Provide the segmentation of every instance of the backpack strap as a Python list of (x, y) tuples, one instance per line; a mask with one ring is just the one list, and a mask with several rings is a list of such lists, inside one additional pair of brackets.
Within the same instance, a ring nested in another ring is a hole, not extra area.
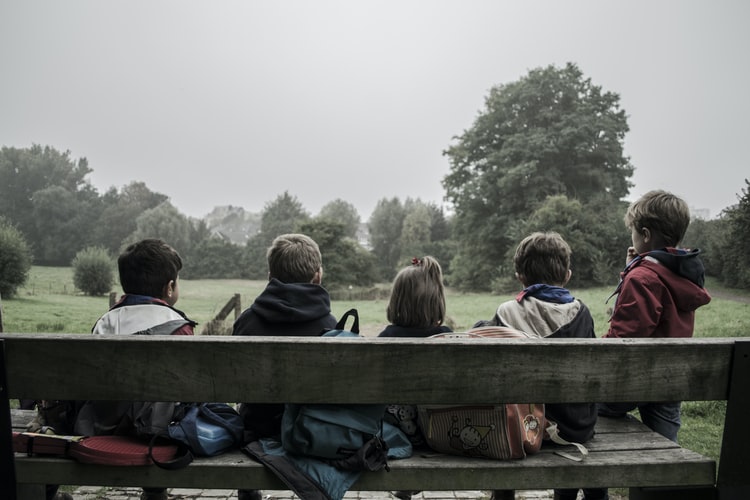
[[(188, 466), (195, 458), (189, 448), (184, 444), (178, 441), (170, 439), (167, 435), (159, 434), (153, 436), (149, 442), (148, 457), (154, 464), (163, 469), (170, 470), (174, 470), (181, 469)], [(171, 444), (176, 444), (178, 448), (176, 456), (172, 460), (166, 461), (160, 461), (153, 455), (153, 449), (158, 440), (166, 440)]]

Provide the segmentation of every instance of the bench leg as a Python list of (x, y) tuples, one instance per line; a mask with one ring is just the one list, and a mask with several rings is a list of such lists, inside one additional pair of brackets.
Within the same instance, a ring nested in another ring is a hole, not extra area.
[(629, 500), (717, 500), (716, 491), (714, 487), (696, 488), (670, 489), (662, 488), (629, 488)]
[(0, 484), (7, 485), (10, 491), (6, 497), (10, 500), (16, 500), (15, 487), (16, 481), (14, 455), (12, 443), (12, 422), (10, 414), (10, 405), (8, 397), (6, 368), (5, 363), (5, 346), (4, 341), (0, 341), (0, 451)]
[(18, 500), (46, 500), (46, 486), (42, 484), (17, 484), (17, 488), (16, 488)]

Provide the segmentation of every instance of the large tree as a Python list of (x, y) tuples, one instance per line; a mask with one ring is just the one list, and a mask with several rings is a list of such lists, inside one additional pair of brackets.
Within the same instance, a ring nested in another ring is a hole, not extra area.
[[(66, 255), (59, 258), (55, 255), (55, 244), (50, 245), (49, 225), (71, 222), (72, 213), (80, 219), (75, 221), (80, 231), (68, 235), (68, 239), (76, 241), (81, 244), (79, 236), (91, 227), (88, 220), (96, 193), (85, 178), (91, 171), (85, 158), (75, 161), (70, 158), (70, 152), (60, 152), (49, 146), (34, 145), (29, 148), (3, 147), (0, 151), (0, 212), (15, 224), (18, 230), (22, 232), (39, 260), (46, 263), (68, 263), (75, 252), (64, 251)], [(57, 213), (53, 211), (54, 219), (43, 221), (38, 219), (49, 214), (49, 203), (54, 199), (64, 202)], [(65, 243), (58, 240), (58, 244)]]
[(623, 152), (623, 140), (628, 129), (626, 113), (619, 107), (619, 96), (591, 83), (573, 63), (562, 68), (552, 66), (532, 70), (520, 80), (492, 88), (485, 102), (485, 107), (468, 130), (464, 131), (444, 153), (450, 160), (450, 171), (443, 180), (447, 198), (453, 204), (459, 249), (453, 267), (453, 283), (465, 288), (487, 289), (497, 274), (497, 266), (509, 248), (516, 243), (508, 230), (513, 222), (525, 218), (550, 196), (561, 195), (584, 202), (603, 195), (616, 202), (628, 194), (633, 168)]

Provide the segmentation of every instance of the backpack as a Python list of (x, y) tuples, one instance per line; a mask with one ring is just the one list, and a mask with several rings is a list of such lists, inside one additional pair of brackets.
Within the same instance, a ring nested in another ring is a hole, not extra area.
[(184, 467), (192, 461), (194, 456), (214, 456), (238, 447), (243, 443), (244, 425), (242, 418), (234, 408), (224, 403), (181, 403), (176, 406), (173, 422), (169, 424), (166, 431), (152, 436), (150, 447), (161, 441), (178, 445), (180, 451), (175, 459), (167, 461), (151, 456), (151, 447), (148, 452), (153, 462), (159, 467), (172, 470)]
[[(383, 437), (383, 418), (386, 408), (386, 404), (366, 404), (348, 405), (326, 404), (293, 404), (289, 403), (285, 405), (281, 426), (281, 442), (284, 450), (294, 455), (306, 456), (323, 460), (338, 468), (346, 470), (388, 470), (387, 457), (388, 447)], [(341, 318), (334, 329), (326, 332), (322, 336), (360, 337), (358, 313), (356, 309), (350, 309)], [(350, 316), (354, 320), (352, 330), (347, 330), (345, 325)]]
[[(505, 403), (494, 405), (460, 406), (442, 405), (418, 405), (418, 418), (427, 444), (436, 451), (448, 454), (500, 460), (521, 459), (538, 452), (544, 440), (548, 439), (558, 444), (576, 446), (583, 457), (588, 454), (588, 450), (581, 444), (568, 442), (559, 436), (556, 424), (545, 417), (545, 405), (541, 403)], [(507, 327), (498, 326), (477, 327), (465, 333), (444, 333), (435, 335), (429, 338), (464, 338), (468, 339), (499, 338), (529, 338), (529, 334)], [(582, 459), (558, 450), (561, 456), (577, 461)]]

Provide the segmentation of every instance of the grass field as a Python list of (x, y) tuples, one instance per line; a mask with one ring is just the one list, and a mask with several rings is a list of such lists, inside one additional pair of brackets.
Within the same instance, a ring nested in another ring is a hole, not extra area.
[[(89, 297), (81, 294), (74, 288), (71, 268), (32, 267), (28, 282), (13, 299), (4, 299), (2, 303), (2, 316), (4, 331), (11, 333), (88, 333), (98, 317), (108, 311), (109, 297)], [(178, 307), (199, 323), (198, 331), (213, 318), (235, 294), (240, 294), (243, 308), (247, 308), (266, 284), (262, 281), (230, 280), (181, 280)], [(750, 336), (750, 298), (749, 294), (723, 289), (709, 279), (707, 288), (714, 296), (712, 302), (697, 311), (695, 337), (725, 337)], [(688, 402), (683, 405), (683, 426), (680, 433), (680, 444), (693, 450), (718, 459), (725, 408), (725, 402)], [(455, 331), (467, 329), (477, 320), (491, 318), (498, 304), (512, 297), (487, 294), (464, 293), (448, 290), (446, 299), (449, 319)], [(351, 308), (358, 309), (362, 334), (375, 336), (386, 324), (386, 300), (365, 301), (333, 301), (332, 306), (333, 314), (338, 317)], [(575, 296), (586, 303), (594, 317), (596, 332), (599, 337), (606, 332), (608, 311), (613, 302), (605, 303), (613, 289), (607, 287), (571, 291)], [(234, 317), (230, 315), (227, 321), (228, 327)]]

